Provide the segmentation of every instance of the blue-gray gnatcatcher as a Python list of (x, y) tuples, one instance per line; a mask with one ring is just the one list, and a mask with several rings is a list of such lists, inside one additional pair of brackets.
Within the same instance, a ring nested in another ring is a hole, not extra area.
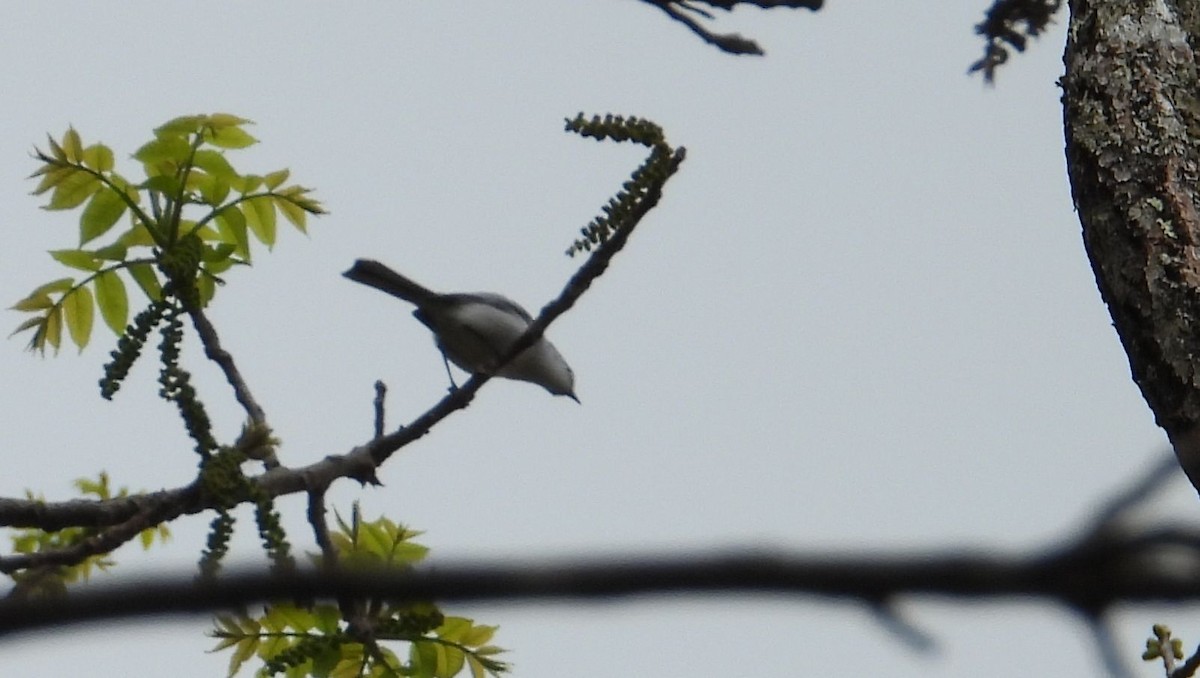
[(531, 316), (512, 300), (494, 293), (464, 293), (444, 294), (433, 292), (377, 261), (359, 258), (343, 275), (353, 281), (367, 285), (414, 304), (417, 308), (412, 314), (433, 332), (445, 358), (467, 372), (487, 374), (535, 383), (556, 395), (564, 395), (576, 401), (573, 372), (554, 345), (544, 336), (497, 371), (498, 363), (532, 322)]

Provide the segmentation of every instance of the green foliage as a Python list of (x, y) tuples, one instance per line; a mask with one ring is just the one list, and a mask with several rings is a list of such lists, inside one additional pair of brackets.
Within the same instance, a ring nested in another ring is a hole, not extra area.
[[(264, 663), (257, 675), (298, 677), (406, 676), (416, 678), (449, 678), (468, 670), (473, 678), (500, 675), (509, 667), (494, 657), (503, 651), (490, 643), (497, 627), (475, 624), (470, 618), (446, 616), (432, 603), (391, 604), (381, 600), (341, 601), (336, 604), (321, 601), (307, 608), (285, 603), (268, 605), (261, 616), (253, 617), (245, 614), (217, 616), (211, 635), (220, 641), (213, 651), (232, 649), (228, 675), (233, 676), (254, 656)], [(407, 567), (425, 557), (429, 549), (411, 541), (419, 534), (384, 518), (369, 522), (360, 521), (356, 513), (349, 524), (338, 518), (338, 529), (329, 535), (341, 566), (361, 569), (366, 576), (385, 567)], [(382, 643), (405, 643), (408, 647), (405, 661)], [(355, 610), (353, 624), (343, 618), (343, 610)]]
[(428, 553), (429, 548), (411, 541), (423, 533), (408, 529), (383, 517), (371, 522), (365, 522), (360, 519), (356, 510), (349, 524), (337, 515), (338, 530), (330, 534), (330, 539), (338, 554), (339, 562), (345, 566), (373, 568), (410, 566), (424, 559)]
[[(205, 306), (212, 298), (221, 275), (233, 266), (251, 262), (251, 237), (270, 248), (275, 244), (277, 213), (303, 233), (308, 215), (326, 212), (303, 185), (285, 185), (290, 173), (285, 169), (260, 175), (238, 173), (225, 154), (257, 142), (244, 128), (250, 121), (226, 113), (177, 117), (154, 130), (154, 137), (132, 155), (141, 164), (145, 179), (135, 183), (116, 171), (113, 151), (99, 142), (85, 146), (78, 132), (70, 127), (59, 141), (49, 136), (47, 149), (33, 152), (40, 165), (30, 178), (39, 178), (34, 195), (49, 195), (44, 210), (80, 210), (78, 246), (49, 253), (61, 265), (84, 274), (78, 277), (65, 277), (40, 286), (11, 308), (34, 315), (20, 324), (13, 334), (32, 330), (31, 350), (60, 349), (64, 326), (72, 343), (82, 350), (91, 337), (96, 308), (107, 327), (121, 336), (129, 315), (127, 280), (135, 283), (152, 302), (161, 299), (164, 280), (172, 282), (174, 292), (187, 308)], [(126, 228), (116, 228), (124, 219)]]
[[(73, 566), (58, 566), (28, 569), (10, 575), (16, 584), (16, 591), (25, 596), (56, 596), (65, 594), (67, 585), (82, 580), (87, 581), (94, 570), (106, 571), (116, 563), (109, 553), (90, 556)], [(14, 530), (10, 537), (14, 553), (31, 554), (55, 551), (74, 546), (95, 534), (94, 528), (72, 527), (52, 532), (30, 528)], [(84, 478), (76, 480), (74, 485), (83, 497), (102, 500), (128, 496), (130, 491), (122, 486), (114, 495), (108, 474), (102, 472), (95, 480)], [(169, 527), (164, 523), (143, 530), (138, 536), (143, 549), (151, 548), (156, 539), (162, 543), (170, 538)], [(44, 499), (27, 491), (26, 498), (40, 502)]]
[(621, 190), (602, 208), (603, 214), (596, 217), (580, 231), (584, 238), (576, 240), (566, 252), (569, 256), (588, 251), (606, 241), (612, 233), (626, 227), (637, 215), (637, 211), (649, 195), (660, 190), (672, 173), (671, 162), (675, 150), (666, 143), (663, 131), (657, 124), (640, 118), (608, 115), (586, 118), (582, 112), (574, 118), (566, 121), (566, 130), (600, 141), (609, 140), (620, 142), (632, 141), (651, 149), (650, 154), (623, 185)]

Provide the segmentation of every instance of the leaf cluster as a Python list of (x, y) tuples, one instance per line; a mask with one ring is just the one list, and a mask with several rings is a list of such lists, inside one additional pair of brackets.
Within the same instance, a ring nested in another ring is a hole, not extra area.
[[(87, 581), (95, 570), (106, 571), (116, 563), (110, 553), (92, 555), (73, 565), (35, 568), (10, 574), (16, 585), (15, 592), (25, 596), (60, 596), (65, 594), (68, 585), (80, 581)], [(14, 530), (10, 537), (13, 552), (23, 554), (34, 554), (55, 551), (73, 546), (95, 534), (95, 529), (80, 527), (69, 527), (60, 530), (50, 531), (34, 528)], [(77, 479), (74, 484), (82, 497), (102, 500), (130, 496), (128, 488), (122, 487), (114, 493), (107, 473), (101, 472), (95, 480), (84, 478)], [(156, 541), (165, 542), (170, 538), (170, 529), (165, 523), (142, 530), (137, 536), (143, 549), (149, 549)], [(27, 490), (26, 495), (28, 499), (40, 502), (45, 500)]]
[[(245, 614), (217, 616), (211, 635), (220, 640), (213, 651), (232, 649), (228, 675), (235, 676), (247, 661), (257, 656), (263, 663), (259, 676), (283, 675), (293, 678), (304, 676), (347, 678), (354, 676), (406, 676), (416, 678), (449, 678), (469, 669), (471, 677), (495, 676), (507, 670), (507, 665), (493, 657), (503, 651), (490, 643), (497, 627), (475, 624), (470, 618), (446, 616), (432, 603), (395, 603), (377, 599), (357, 601), (317, 602), (305, 608), (288, 602), (268, 605), (258, 617)], [(426, 557), (428, 548), (413, 541), (419, 534), (383, 517), (367, 522), (359, 519), (356, 513), (350, 524), (338, 517), (338, 528), (329, 535), (341, 566), (369, 575), (383, 568), (406, 568)], [(406, 659), (385, 644), (407, 644)], [(346, 610), (356, 610), (348, 621)], [(321, 556), (313, 556), (321, 564)]]
[[(105, 325), (118, 335), (124, 333), (129, 315), (128, 281), (134, 283), (152, 302), (163, 298), (164, 281), (174, 282), (174, 293), (189, 305), (204, 306), (213, 296), (221, 275), (232, 266), (251, 262), (251, 238), (268, 247), (275, 245), (278, 213), (303, 233), (308, 215), (326, 213), (307, 187), (287, 183), (290, 171), (284, 169), (262, 175), (239, 173), (229, 161), (225, 151), (242, 149), (257, 142), (244, 128), (250, 121), (227, 113), (177, 117), (154, 130), (154, 137), (131, 156), (141, 164), (145, 178), (135, 183), (117, 171), (112, 149), (100, 143), (84, 144), (79, 133), (72, 127), (57, 140), (49, 136), (46, 151), (35, 147), (34, 156), (41, 166), (30, 176), (40, 180), (32, 193), (49, 196), (44, 209), (57, 211), (80, 209), (78, 246), (49, 252), (58, 263), (83, 274), (59, 278), (39, 286), (11, 308), (32, 315), (13, 332), (33, 331), (29, 348), (42, 352), (60, 347), (64, 330), (80, 350), (89, 342), (97, 309)], [(124, 229), (114, 229), (124, 220)]]
[[(40, 351), (60, 346), (64, 328), (81, 351), (91, 336), (95, 308), (119, 339), (100, 383), (102, 397), (112, 398), (142, 352), (153, 329), (160, 328), (160, 397), (176, 405), (200, 460), (200, 485), (217, 506), (200, 572), (213, 575), (227, 551), (235, 521), (228, 509), (247, 498), (255, 503), (258, 533), (277, 570), (293, 566), (290, 549), (272, 498), (254, 490), (241, 469), (247, 450), (218, 444), (205, 407), (192, 384), (191, 374), (180, 365), (184, 315), (197, 313), (212, 300), (220, 276), (233, 266), (250, 264), (252, 239), (270, 248), (275, 242), (278, 213), (303, 233), (308, 215), (325, 211), (303, 186), (288, 183), (288, 169), (260, 175), (238, 173), (225, 154), (257, 143), (245, 128), (251, 121), (229, 114), (181, 116), (165, 123), (131, 156), (141, 164), (145, 179), (136, 184), (117, 172), (112, 149), (98, 142), (87, 146), (72, 127), (58, 141), (49, 136), (47, 150), (35, 149), (34, 157), (42, 164), (31, 176), (41, 179), (33, 194), (49, 194), (46, 210), (80, 209), (78, 248), (51, 251), (51, 256), (66, 267), (87, 272), (83, 278), (65, 277), (43, 284), (13, 307), (32, 314), (16, 331), (33, 330), (30, 348)], [(125, 279), (138, 285), (149, 301), (128, 327), (129, 305)], [(257, 421), (251, 429), (262, 432), (255, 455), (267, 454), (273, 442), (264, 423)], [(114, 228), (125, 218), (125, 230)]]

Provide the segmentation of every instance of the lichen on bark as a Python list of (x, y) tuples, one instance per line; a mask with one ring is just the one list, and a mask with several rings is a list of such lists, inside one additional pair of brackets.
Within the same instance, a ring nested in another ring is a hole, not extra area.
[(1099, 288), (1128, 357), (1133, 378), (1170, 440), (1193, 485), (1200, 489), (1200, 379), (1195, 368), (1200, 357), (1200, 211), (1196, 186), (1200, 173), (1200, 85), (1194, 48), (1200, 32), (1200, 0), (1073, 0), (1062, 83), (1068, 171), (1085, 244)]

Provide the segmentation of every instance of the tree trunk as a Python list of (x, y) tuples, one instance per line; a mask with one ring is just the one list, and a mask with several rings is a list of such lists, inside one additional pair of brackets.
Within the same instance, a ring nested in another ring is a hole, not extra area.
[(1200, 0), (1072, 0), (1063, 85), (1067, 164), (1075, 203), (1083, 229), (1083, 238), (1099, 288), (1128, 357), (1133, 378), (1173, 445), (1181, 465), (1194, 486), (1200, 489), (1200, 307), (1200, 211), (1196, 186), (1200, 171), (1200, 84), (1194, 50), (1200, 35)]

